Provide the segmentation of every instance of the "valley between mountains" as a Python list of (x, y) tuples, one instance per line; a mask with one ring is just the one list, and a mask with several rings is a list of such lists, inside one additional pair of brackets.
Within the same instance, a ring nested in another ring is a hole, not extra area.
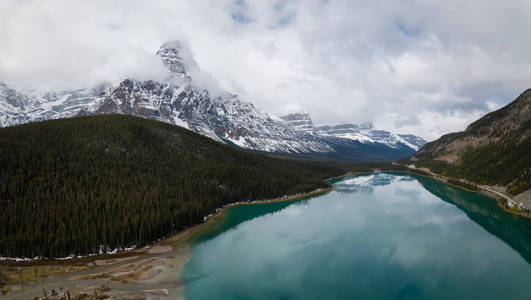
[(462, 300), (531, 300), (531, 0), (431, 1), (160, 0), (90, 1), (68, 0), (0, 0), (0, 300)]
[[(300, 112), (274, 117), (234, 94), (210, 90), (197, 84), (192, 75), (200, 71), (196, 63), (182, 55), (183, 44), (173, 41), (164, 44), (156, 53), (168, 69), (168, 77), (163, 81), (124, 79), (117, 84), (105, 83), (92, 89), (37, 92), (22, 92), (4, 82), (0, 84), (0, 186), (0, 241), (0, 292), (8, 298), (69, 299), (160, 299), (182, 297), (185, 285), (201, 279), (202, 274), (186, 277), (184, 271), (195, 245), (217, 238), (241, 224), (274, 216), (287, 217), (278, 212), (288, 211), (296, 216), (301, 209), (290, 205), (312, 206), (326, 198), (353, 209), (359, 209), (349, 196), (373, 197), (374, 203), (381, 201), (372, 193), (386, 191), (384, 199), (405, 197), (408, 205), (417, 200), (435, 204), (433, 196), (449, 205), (427, 212), (459, 220), (465, 215), (516, 250), (525, 259), (530, 259), (527, 240), (531, 201), (531, 91), (527, 90), (507, 106), (486, 115), (468, 126), (464, 131), (445, 135), (429, 143), (420, 137), (377, 129), (372, 123), (356, 124), (314, 125), (310, 114)], [(403, 216), (389, 223), (419, 217), (411, 210), (406, 213), (391, 203), (395, 210), (382, 216)], [(422, 175), (443, 180), (446, 184), (417, 176)], [(361, 211), (375, 211), (375, 207), (361, 207)], [(257, 210), (240, 208), (261, 204)], [(501, 245), (485, 237), (491, 243), (505, 251)], [(322, 219), (316, 218), (308, 224), (318, 223)], [(467, 230), (478, 229), (472, 224)]]

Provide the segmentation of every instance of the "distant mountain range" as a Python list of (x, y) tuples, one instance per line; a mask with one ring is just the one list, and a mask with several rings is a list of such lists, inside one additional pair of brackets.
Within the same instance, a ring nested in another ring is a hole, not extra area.
[(114, 85), (109, 84), (90, 89), (45, 92), (41, 93), (25, 93), (17, 90), (4, 83), (0, 83), (0, 126), (5, 127), (29, 122), (86, 115), (105, 114), (127, 114), (140, 116), (184, 127), (221, 142), (253, 151), (282, 154), (297, 155), (306, 157), (355, 161), (373, 161), (390, 160), (409, 156), (427, 142), (421, 138), (413, 135), (403, 135), (375, 129), (371, 124), (345, 124), (333, 126), (314, 127), (310, 115), (303, 113), (287, 115), (279, 118), (272, 116), (237, 96), (226, 92), (215, 92), (197, 84), (191, 74), (196, 74), (201, 71), (193, 60), (185, 60), (182, 55), (183, 47), (179, 41), (172, 41), (164, 44), (157, 52), (168, 69), (168, 77), (164, 81), (125, 79)]
[(314, 126), (310, 115), (306, 113), (296, 113), (280, 117), (280, 118), (289, 123), (300, 131), (303, 131), (314, 136), (318, 136), (320, 140), (331, 147), (333, 151), (321, 153), (313, 153), (302, 155), (307, 157), (351, 161), (380, 161), (393, 160), (410, 156), (427, 142), (418, 136), (410, 135), (395, 134), (388, 131), (380, 130), (375, 129), (372, 123), (360, 124), (342, 124), (331, 126)]
[(53, 119), (72, 117), (91, 103), (104, 91), (107, 86), (103, 85), (95, 88), (89, 89), (37, 92), (27, 93), (19, 91), (5, 83), (0, 81), (0, 127), (6, 127), (31, 122)]
[(469, 125), (465, 131), (447, 134), (437, 140), (427, 144), (411, 157), (410, 161), (418, 167), (425, 167), (436, 173), (447, 176), (466, 179), (475, 183), (492, 185), (498, 190), (514, 196), (517, 202), (523, 202), (527, 208), (531, 208), (531, 89), (521, 94), (516, 100), (504, 107), (488, 114)]
[(426, 141), (420, 137), (409, 134), (395, 134), (388, 131), (380, 130), (375, 129), (373, 123), (357, 124), (341, 124), (333, 126), (324, 126), (314, 127), (311, 117), (308, 113), (296, 113), (280, 117), (282, 119), (288, 122), (301, 131), (305, 131), (311, 134), (326, 137), (332, 137), (356, 141), (363, 143), (380, 143), (392, 148), (397, 149), (405, 147), (408, 147), (416, 151), (421, 147), (426, 144)]

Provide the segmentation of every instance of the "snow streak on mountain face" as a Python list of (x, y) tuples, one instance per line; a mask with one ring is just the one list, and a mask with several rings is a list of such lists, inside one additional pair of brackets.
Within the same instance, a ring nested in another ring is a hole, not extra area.
[(102, 93), (105, 87), (102, 86), (90, 89), (55, 91), (51, 91), (25, 94), (18, 91), (4, 83), (0, 82), (0, 126), (2, 127), (15, 125), (30, 122), (51, 119), (64, 118), (73, 116), (95, 100), (98, 95)]
[(236, 95), (217, 90), (214, 95), (211, 89), (199, 85), (194, 76), (207, 77), (199, 68), (189, 51), (178, 41), (165, 43), (157, 52), (168, 69), (168, 78), (162, 81), (126, 79), (115, 85), (109, 85), (91, 89), (34, 93), (25, 94), (15, 90), (4, 83), (0, 83), (0, 126), (10, 126), (28, 122), (84, 115), (117, 113), (135, 115), (182, 126), (222, 142), (233, 144), (246, 149), (269, 152), (300, 153), (336, 153), (335, 144), (345, 144), (340, 139), (360, 141), (364, 143), (382, 143), (392, 148), (407, 147), (415, 150), (426, 141), (411, 135), (396, 135), (386, 131), (376, 130), (369, 124), (314, 127), (310, 115), (302, 113), (276, 118), (257, 108), (249, 102), (243, 101)]

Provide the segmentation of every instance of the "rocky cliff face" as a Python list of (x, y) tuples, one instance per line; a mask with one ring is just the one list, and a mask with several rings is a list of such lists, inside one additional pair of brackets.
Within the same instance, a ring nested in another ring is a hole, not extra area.
[(105, 85), (89, 89), (38, 92), (30, 93), (23, 93), (11, 87), (5, 83), (0, 82), (0, 126), (5, 127), (30, 122), (51, 119), (64, 118), (73, 116), (95, 100), (105, 89)]
[(20, 93), (6, 84), (0, 82), (0, 112), (1, 110), (0, 119), (0, 125), (3, 127), (28, 122), (28, 118), (25, 111), (25, 107), (28, 105), (29, 101), (28, 97)]
[(314, 134), (316, 133), (316, 129), (313, 124), (313, 122), (311, 118), (311, 115), (307, 113), (292, 113), (294, 114), (290, 114), (283, 116), (279, 117), (283, 120), (287, 122), (297, 129), (301, 131), (304, 131), (309, 133)]

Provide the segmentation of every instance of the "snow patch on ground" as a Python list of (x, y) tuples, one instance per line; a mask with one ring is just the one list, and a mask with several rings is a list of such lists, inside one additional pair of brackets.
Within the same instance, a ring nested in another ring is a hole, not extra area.
[[(109, 248), (105, 250), (103, 245), (100, 245), (100, 249), (98, 253), (93, 253), (83, 256), (76, 256), (72, 254), (69, 255), (65, 257), (52, 258), (55, 260), (68, 260), (72, 259), (89, 257), (106, 254), (115, 254), (119, 252), (130, 251), (135, 249), (136, 245), (131, 246), (129, 247), (117, 248), (111, 249)], [(16, 258), (8, 257), (0, 257), (0, 261), (6, 260), (19, 262), (30, 261), (36, 261), (45, 259), (49, 259), (44, 257), (24, 258), (14, 257)]]
[(182, 120), (176, 116), (173, 116), (173, 120), (175, 125), (188, 129), (190, 129), (188, 123)]

